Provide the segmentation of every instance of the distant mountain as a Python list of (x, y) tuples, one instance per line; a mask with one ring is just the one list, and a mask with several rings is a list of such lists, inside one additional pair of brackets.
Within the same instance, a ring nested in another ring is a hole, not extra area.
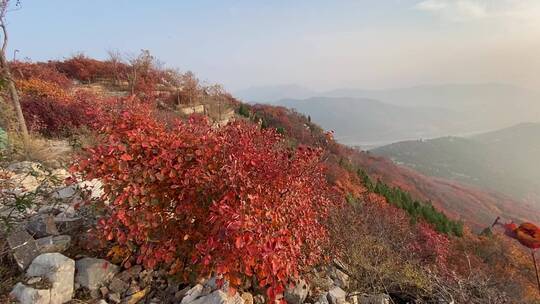
[(505, 84), (490, 84), (452, 84), (425, 86), (421, 86), (406, 88), (379, 90), (340, 89), (324, 93), (325, 96), (340, 97), (374, 98), (383, 102), (401, 106), (415, 107), (420, 106), (427, 106), (447, 109), (462, 114), (461, 120), (468, 124), (470, 131), (496, 129), (526, 121), (540, 122), (540, 96), (539, 92), (516, 86)]
[(400, 142), (377, 148), (370, 152), (390, 158), (396, 162), (431, 176), (455, 180), (505, 194), (515, 199), (540, 202), (540, 123), (526, 123), (496, 131), (468, 137), (446, 137), (423, 141), (419, 140)]
[(235, 92), (235, 96), (240, 99), (246, 102), (261, 103), (274, 103), (275, 101), (287, 98), (299, 99), (303, 99), (311, 97), (317, 95), (316, 92), (305, 87), (297, 85), (278, 85), (274, 86), (265, 86), (253, 87)]
[(295, 109), (300, 112), (310, 116), (324, 128), (335, 131), (337, 138), (343, 143), (351, 145), (358, 145), (364, 148), (372, 144), (382, 144), (406, 138), (415, 138), (441, 136), (451, 130), (456, 132), (463, 131), (466, 127), (461, 125), (458, 114), (449, 110), (431, 107), (403, 107), (385, 103), (373, 99), (357, 98), (343, 98), (315, 97), (303, 100), (293, 99), (281, 100), (275, 103), (286, 107)]
[[(390, 142), (421, 138), (429, 138), (452, 135), (458, 136), (502, 128), (525, 121), (540, 122), (540, 93), (535, 91), (507, 84), (447, 84), (443, 85), (420, 86), (407, 88), (377, 90), (341, 89), (318, 93), (300, 86), (280, 86), (252, 88), (239, 93), (240, 97), (247, 101), (276, 104), (294, 108), (303, 113), (313, 116), (323, 127), (335, 130), (338, 137), (342, 142), (351, 145), (366, 146), (386, 144)], [(337, 102), (341, 105), (324, 104)]]

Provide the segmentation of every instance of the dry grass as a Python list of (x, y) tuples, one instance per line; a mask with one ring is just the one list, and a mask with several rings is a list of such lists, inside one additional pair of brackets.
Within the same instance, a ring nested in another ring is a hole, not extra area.
[(36, 135), (32, 135), (25, 145), (21, 137), (21, 136), (14, 132), (8, 132), (8, 148), (1, 152), (1, 158), (4, 162), (25, 161), (32, 161), (41, 163), (52, 168), (57, 168), (67, 161), (68, 161), (71, 151), (71, 147), (67, 141), (61, 140), (55, 140), (45, 139)]

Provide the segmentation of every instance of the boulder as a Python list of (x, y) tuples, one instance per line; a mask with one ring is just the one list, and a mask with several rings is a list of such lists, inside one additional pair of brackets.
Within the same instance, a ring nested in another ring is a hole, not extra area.
[(37, 244), (33, 237), (27, 232), (23, 230), (18, 230), (8, 235), (7, 239), (9, 247), (16, 262), (20, 269), (23, 270), (27, 268), (31, 263), (39, 254), (39, 252)]
[(47, 278), (52, 285), (50, 289), (50, 304), (60, 304), (68, 302), (72, 299), (74, 288), (74, 284), (75, 262), (71, 259), (66, 257), (59, 253), (45, 253), (36, 257), (26, 272), (28, 276), (39, 276)]
[(63, 252), (69, 248), (71, 241), (71, 237), (67, 235), (61, 235), (57, 236), (50, 236), (38, 239), (36, 241), (37, 246), (40, 253), (46, 253)]
[(82, 258), (76, 262), (76, 270), (77, 270), (75, 278), (76, 282), (82, 286), (90, 290), (97, 290), (97, 289), (110, 281), (118, 271), (119, 267), (106, 261), (107, 260), (92, 258)]
[(207, 295), (199, 298), (193, 301), (186, 303), (195, 304), (245, 304), (245, 303), (241, 296), (237, 293), (233, 296), (229, 296), (221, 290), (217, 290)]
[(22, 304), (50, 304), (51, 295), (50, 294), (50, 290), (46, 289), (36, 289), (27, 286), (19, 282), (14, 287), (10, 294), (10, 296), (18, 300)]
[(336, 286), (331, 289), (330, 290), (327, 295), (328, 302), (331, 304), (342, 304), (346, 303), (346, 298), (347, 294), (344, 290), (337, 286)]
[(301, 304), (304, 302), (308, 295), (309, 291), (309, 287), (306, 281), (302, 279), (297, 281), (295, 286), (291, 288), (291, 287), (287, 288), (285, 291), (284, 298), (287, 303), (292, 304)]

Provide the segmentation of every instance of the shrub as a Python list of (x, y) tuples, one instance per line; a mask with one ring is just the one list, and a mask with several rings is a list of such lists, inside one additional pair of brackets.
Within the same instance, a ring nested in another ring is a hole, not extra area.
[(212, 129), (205, 119), (192, 119), (169, 128), (153, 118), (153, 113), (146, 106), (136, 106), (110, 117), (110, 121), (101, 131), (103, 138), (101, 144), (88, 150), (87, 156), (82, 158), (73, 168), (87, 179), (100, 178), (104, 184), (104, 198), (110, 201), (107, 216), (99, 221), (98, 231), (109, 240), (113, 240), (133, 252), (133, 258), (126, 261), (126, 268), (135, 262), (152, 268), (159, 264), (168, 265), (172, 273), (203, 276), (213, 272), (224, 275), (232, 286), (238, 286), (245, 279), (255, 276), (260, 287), (266, 287), (268, 296), (275, 299), (289, 281), (323, 259), (328, 241), (328, 233), (323, 223), (334, 196), (326, 186), (320, 162), (320, 151), (303, 147), (293, 150), (285, 148), (281, 137), (273, 131), (261, 129), (248, 123), (236, 122), (219, 129)]
[(106, 68), (104, 62), (97, 60), (89, 58), (81, 54), (68, 59), (67, 60), (55, 62), (56, 69), (70, 78), (80, 80), (78, 81), (88, 82), (94, 80), (98, 77), (102, 76), (102, 71)]
[(37, 79), (51, 83), (53, 83), (63, 88), (68, 88), (72, 82), (62, 73), (57, 70), (54, 63), (48, 62), (49, 63), (39, 62), (36, 63), (28, 62), (15, 61), (10, 63), (10, 67), (12, 72), (13, 77), (17, 80), (29, 80), (32, 78)]
[(28, 96), (36, 98), (49, 98), (59, 100), (67, 100), (68, 96), (67, 92), (59, 85), (55, 83), (42, 80), (38, 78), (32, 78), (26, 79), (16, 80), (16, 86), (23, 96)]
[(66, 101), (61, 101), (50, 98), (41, 98), (33, 96), (26, 96), (21, 99), (21, 105), (27, 124), (29, 130), (47, 136), (60, 136), (71, 135), (77, 129), (81, 127), (92, 127), (99, 117), (99, 105), (94, 97), (86, 95), (78, 94)]

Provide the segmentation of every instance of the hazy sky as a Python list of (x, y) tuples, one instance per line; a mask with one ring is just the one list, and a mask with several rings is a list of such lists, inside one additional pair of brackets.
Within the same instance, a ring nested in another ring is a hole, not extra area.
[(169, 66), (192, 70), (204, 80), (222, 83), (231, 91), (251, 86), (295, 83), (317, 89), (328, 89), (340, 87), (380, 88), (451, 82), (506, 82), (533, 88), (540, 86), (540, 0), (370, 0), (304, 0), (247, 0), (237, 1), (215, 0), (170, 1), (100, 0), (22, 0), (22, 9), (9, 13), (10, 48), (20, 50), (17, 56), (41, 60), (61, 58), (80, 51), (94, 57), (105, 58), (109, 49), (135, 54), (141, 49), (148, 49)]

